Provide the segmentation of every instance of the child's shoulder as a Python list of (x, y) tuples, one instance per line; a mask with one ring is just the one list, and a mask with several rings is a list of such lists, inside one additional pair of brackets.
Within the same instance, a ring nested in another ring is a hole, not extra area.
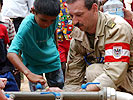
[(20, 26), (24, 28), (29, 27), (31, 28), (34, 23), (34, 16), (35, 15), (31, 14), (29, 15), (25, 18), (24, 19), (20, 25)]

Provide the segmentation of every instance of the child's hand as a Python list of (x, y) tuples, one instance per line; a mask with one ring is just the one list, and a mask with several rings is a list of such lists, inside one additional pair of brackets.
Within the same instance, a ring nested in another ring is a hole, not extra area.
[(6, 88), (5, 87), (7, 80), (6, 78), (0, 78), (0, 89)]
[(1, 81), (2, 79), (2, 81), (6, 86), (7, 80), (7, 78), (0, 78)]
[(34, 83), (41, 83), (43, 86), (46, 82), (46, 81), (43, 77), (43, 76), (35, 74), (31, 72), (30, 72), (25, 76), (29, 79), (28, 80)]

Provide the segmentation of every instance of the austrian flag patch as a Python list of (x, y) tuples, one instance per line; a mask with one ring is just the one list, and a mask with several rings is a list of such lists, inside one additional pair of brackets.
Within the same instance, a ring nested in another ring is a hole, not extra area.
[(129, 64), (130, 54), (130, 45), (127, 43), (109, 43), (111, 44), (106, 44), (105, 47), (105, 62), (128, 62)]

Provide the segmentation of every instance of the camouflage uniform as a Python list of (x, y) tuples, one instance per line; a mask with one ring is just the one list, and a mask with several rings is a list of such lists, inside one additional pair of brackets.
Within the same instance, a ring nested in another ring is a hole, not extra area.
[[(118, 16), (112, 15), (112, 16), (104, 14), (101, 12), (99, 12), (98, 19), (95, 36), (94, 43), (94, 49), (92, 49), (86, 33), (82, 31), (77, 28), (74, 29), (71, 35), (72, 39), (71, 41), (70, 48), (68, 56), (68, 63), (66, 71), (66, 80), (64, 90), (69, 91), (75, 91), (79, 89), (81, 84), (84, 82), (84, 77), (86, 73), (87, 81), (88, 82), (101, 82), (99, 83), (101, 84), (97, 85), (100, 89), (104, 87), (111, 87), (117, 89), (118, 89), (118, 87), (124, 88), (126, 91), (131, 92), (133, 93), (133, 72), (131, 73), (133, 65), (133, 64), (129, 66), (129, 60), (133, 60), (130, 56), (130, 46), (131, 40), (133, 36), (133, 31), (131, 26), (122, 18)], [(85, 62), (89, 62), (88, 64)]]

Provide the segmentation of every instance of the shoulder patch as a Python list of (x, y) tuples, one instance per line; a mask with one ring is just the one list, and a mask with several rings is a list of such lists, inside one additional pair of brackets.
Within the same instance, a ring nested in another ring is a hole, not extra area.
[(107, 24), (108, 27), (112, 29), (116, 24), (113, 20), (110, 20)]

